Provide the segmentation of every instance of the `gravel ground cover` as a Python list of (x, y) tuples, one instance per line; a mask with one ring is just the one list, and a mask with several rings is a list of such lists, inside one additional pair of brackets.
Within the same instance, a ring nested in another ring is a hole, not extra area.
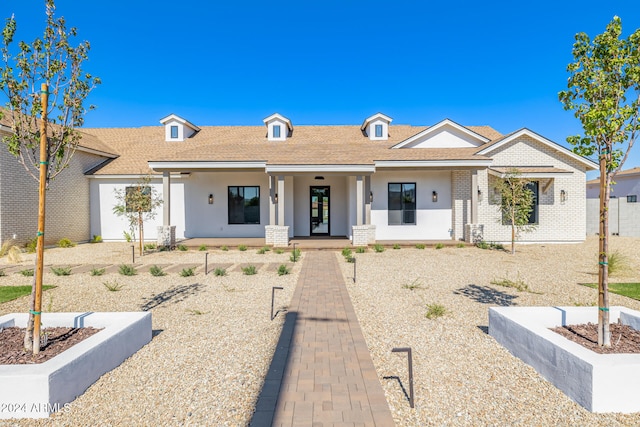
[[(589, 237), (585, 243), (570, 245), (518, 245), (516, 255), (501, 251), (473, 248), (407, 249), (357, 254), (357, 283), (347, 280), (347, 286), (381, 382), (398, 426), (455, 425), (509, 425), (640, 426), (640, 414), (592, 414), (573, 402), (528, 366), (513, 356), (488, 335), (488, 308), (492, 306), (595, 305), (598, 291), (577, 284), (585, 282), (597, 282), (597, 237)], [(630, 267), (626, 274), (612, 279), (637, 282), (640, 277), (640, 239), (613, 237), (611, 247), (628, 257)], [(409, 391), (406, 354), (391, 353), (392, 347), (413, 347), (415, 408), (411, 409), (401, 386)], [(640, 310), (640, 302), (610, 293), (611, 304)], [(428, 303), (446, 307), (447, 315), (429, 320), (425, 317)], [(526, 284), (530, 292), (499, 286), (490, 282), (506, 279)], [(340, 261), (346, 279), (353, 278), (353, 265)]]

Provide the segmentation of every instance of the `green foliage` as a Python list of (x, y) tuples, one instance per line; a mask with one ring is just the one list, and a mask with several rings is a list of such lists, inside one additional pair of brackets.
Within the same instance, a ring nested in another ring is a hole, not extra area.
[(385, 249), (383, 245), (379, 244), (375, 244), (374, 246), (374, 250), (376, 253), (380, 253), (385, 251)]
[(516, 168), (510, 168), (506, 173), (503, 179), (497, 181), (495, 188), (499, 195), (495, 201), (501, 214), (501, 223), (511, 227), (511, 253), (515, 254), (515, 242), (523, 232), (531, 232), (535, 230), (537, 224), (529, 224), (530, 216), (533, 211), (535, 202), (533, 191), (529, 188), (530, 180), (522, 177), (520, 171)]
[(177, 244), (177, 249), (180, 251), (188, 251), (188, 247), (187, 246), (183, 244), (179, 244), (178, 246)]
[(185, 268), (181, 270), (180, 275), (182, 277), (187, 277), (194, 276), (195, 274), (195, 267), (190, 267), (192, 268)]
[(247, 246), (243, 244), (242, 244), (238, 246), (238, 250), (241, 251), (245, 251), (247, 250)]
[(242, 267), (242, 271), (244, 275), (255, 275), (257, 272), (257, 270), (255, 266), (254, 265), (250, 265), (246, 267)]
[(30, 277), (34, 276), (34, 269), (25, 269), (20, 271), (20, 274), (26, 277)]
[(75, 247), (76, 245), (76, 243), (67, 238), (63, 238), (58, 241), (57, 246), (61, 248), (68, 248)]
[(149, 251), (157, 249), (157, 244), (155, 243), (148, 243), (144, 245), (144, 249)]
[(198, 249), (200, 251), (207, 251), (207, 246), (205, 244), (201, 244)]
[(67, 276), (71, 275), (71, 268), (69, 267), (51, 267), (52, 272), (57, 276)]
[[(23, 296), (31, 294), (32, 290), (32, 286), (0, 286), (0, 303), (2, 303), (16, 299)], [(55, 288), (55, 286), (49, 285), (43, 285), (43, 291), (50, 289)]]
[(444, 248), (444, 244), (440, 243), (438, 243), (435, 245), (435, 249), (438, 250)]
[(125, 239), (125, 241), (129, 243), (133, 241), (133, 234), (126, 231), (123, 231), (123, 235)]
[(128, 276), (132, 276), (137, 274), (137, 271), (135, 267), (131, 265), (123, 264), (119, 266), (119, 272), (121, 275)]
[(229, 250), (228, 246), (224, 245), (219, 248), (223, 251), (227, 251)]
[(263, 246), (262, 250), (266, 251), (264, 252), (268, 252), (272, 249), (268, 246)]
[(265, 248), (262, 248), (258, 250), (257, 253), (258, 254), (265, 254), (266, 252)]
[(361, 254), (361, 253), (365, 253), (367, 252), (367, 248), (365, 247), (357, 247), (356, 249), (356, 253)]
[(276, 249), (273, 251), (277, 254), (283, 254), (284, 252), (284, 250), (280, 248)]
[(288, 269), (286, 265), (282, 264), (278, 267), (278, 269), (277, 271), (279, 276), (286, 275), (287, 275), (290, 273), (290, 269)]
[(4, 269), (0, 269), (0, 277), (5, 277), (6, 275), (6, 273)]
[(397, 249), (395, 250), (401, 249), (401, 246), (400, 245), (396, 243), (396, 244), (393, 245), (393, 249)]
[(92, 268), (90, 271), (90, 275), (93, 276), (102, 276), (106, 271), (106, 269), (104, 268)]
[[(476, 242), (475, 246), (481, 249), (500, 250), (504, 250), (504, 246), (502, 244), (494, 242), (478, 241), (480, 242)], [(464, 247), (463, 243), (462, 246), (457, 245), (459, 246), (457, 247)]]
[(441, 304), (435, 303), (431, 303), (433, 304), (428, 304), (426, 305), (427, 311), (425, 315), (430, 320), (438, 318), (448, 314), (448, 310)]
[(459, 242), (461, 243), (457, 243), (456, 246), (456, 248), (464, 248), (466, 246), (465, 243)]
[(608, 271), (610, 276), (619, 275), (623, 275), (631, 270), (630, 263), (628, 257), (617, 251), (613, 251), (615, 252), (609, 254), (608, 259)]
[(101, 235), (93, 235), (92, 240), (91, 238), (90, 243), (102, 243), (103, 241)]
[(227, 274), (226, 269), (222, 268), (216, 268), (214, 271), (214, 275), (217, 276), (226, 276)]
[(27, 242), (25, 245), (25, 250), (29, 253), (35, 253), (37, 248), (37, 237), (35, 237), (31, 239), (27, 241)]
[(290, 260), (293, 262), (297, 262), (301, 257), (301, 253), (300, 249), (297, 249), (297, 248), (293, 250), (291, 256), (290, 255)]
[(149, 271), (152, 276), (157, 277), (165, 276), (167, 273), (163, 271), (164, 270), (160, 267), (156, 265), (154, 265), (150, 267)]
[(519, 274), (515, 282), (507, 277), (502, 279), (495, 279), (490, 282), (491, 284), (500, 286), (504, 287), (513, 288), (521, 292), (525, 291), (526, 292), (535, 293), (530, 290), (528, 286), (521, 278)]
[(341, 253), (343, 257), (348, 258), (350, 258), (352, 255), (352, 250), (348, 247), (344, 247), (346, 248), (343, 248)]
[[(636, 300), (640, 300), (640, 283), (608, 283), (608, 290), (613, 293), (631, 298)], [(594, 284), (582, 284), (585, 286), (596, 289), (598, 288), (598, 284), (592, 283)]]
[(426, 245), (424, 244), (419, 243), (415, 245), (415, 248), (418, 249), (425, 249)]
[(404, 289), (413, 290), (417, 289), (421, 289), (423, 286), (423, 284), (417, 280), (420, 280), (417, 278), (410, 284), (403, 284), (402, 287)]
[(111, 280), (113, 281), (109, 281), (103, 282), (103, 284), (108, 291), (115, 292), (120, 291), (123, 287), (124, 286), (115, 280)]

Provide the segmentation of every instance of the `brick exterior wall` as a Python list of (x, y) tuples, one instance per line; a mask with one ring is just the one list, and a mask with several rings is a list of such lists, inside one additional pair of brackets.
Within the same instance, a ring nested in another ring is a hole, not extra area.
[(265, 244), (270, 245), (274, 247), (287, 247), (289, 243), (289, 226), (283, 226), (269, 225), (265, 227)]
[[(586, 236), (586, 168), (583, 164), (528, 136), (524, 136), (490, 153), (494, 166), (550, 166), (574, 172), (553, 178), (546, 192), (542, 192), (548, 178), (539, 179), (538, 227), (532, 232), (522, 234), (518, 241), (525, 242), (583, 241)], [(499, 178), (492, 176), (485, 170), (478, 172), (478, 184), (485, 195), (478, 206), (479, 224), (484, 225), (484, 240), (489, 241), (511, 241), (510, 226), (502, 225), (498, 211), (498, 203), (495, 199), (493, 181)], [(564, 203), (560, 201), (560, 190), (565, 190), (568, 198)]]
[(465, 240), (465, 226), (471, 219), (471, 171), (453, 171), (451, 176), (452, 184), (452, 215), (453, 239), (458, 240)]
[[(76, 242), (88, 241), (91, 237), (89, 223), (89, 182), (84, 172), (104, 161), (104, 157), (80, 151), (77, 151), (66, 169), (53, 180), (47, 193), (45, 239), (45, 245), (53, 245), (64, 236)], [(4, 144), (0, 147), (0, 243), (15, 236), (17, 245), (22, 245), (36, 236), (37, 228), (38, 196), (38, 184), (27, 172), (15, 157), (11, 155)]]

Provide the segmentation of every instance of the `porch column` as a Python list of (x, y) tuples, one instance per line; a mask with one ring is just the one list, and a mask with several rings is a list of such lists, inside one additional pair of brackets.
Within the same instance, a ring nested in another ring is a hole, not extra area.
[(478, 224), (478, 181), (477, 170), (472, 170), (471, 173), (471, 224)]
[(170, 176), (170, 172), (166, 171), (163, 174), (163, 226), (169, 226), (171, 222), (170, 217), (170, 209), (171, 205), (170, 188), (171, 180)]
[(365, 212), (365, 224), (370, 226), (371, 222), (371, 196), (370, 198), (371, 192), (371, 176), (365, 176), (364, 189)]
[(271, 175), (269, 177), (269, 225), (276, 225), (276, 218), (277, 220), (276, 211), (275, 197), (276, 191), (276, 177)]
[(364, 204), (363, 195), (364, 189), (363, 180), (363, 176), (356, 176), (356, 225), (359, 226), (363, 225), (363, 212)]
[(277, 225), (284, 226), (285, 224), (285, 176), (277, 176), (277, 189), (276, 193), (278, 197), (277, 216)]

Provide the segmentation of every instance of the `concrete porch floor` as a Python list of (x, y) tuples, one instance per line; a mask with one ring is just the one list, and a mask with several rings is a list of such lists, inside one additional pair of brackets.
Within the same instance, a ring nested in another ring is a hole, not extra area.
[[(243, 244), (249, 248), (260, 248), (265, 246), (265, 238), (190, 238), (177, 242), (191, 248), (197, 248), (204, 245), (210, 248), (218, 248), (225, 246), (234, 249)], [(293, 248), (293, 244), (296, 244), (296, 248), (310, 250), (340, 250), (346, 247), (353, 247), (350, 240), (345, 236), (333, 236), (329, 237), (294, 237), (289, 240), (289, 248)], [(397, 244), (402, 247), (415, 247), (416, 244), (423, 244), (429, 247), (433, 247), (439, 244), (446, 246), (454, 246), (464, 242), (453, 240), (413, 240), (409, 241), (377, 241), (376, 243), (390, 248)]]

